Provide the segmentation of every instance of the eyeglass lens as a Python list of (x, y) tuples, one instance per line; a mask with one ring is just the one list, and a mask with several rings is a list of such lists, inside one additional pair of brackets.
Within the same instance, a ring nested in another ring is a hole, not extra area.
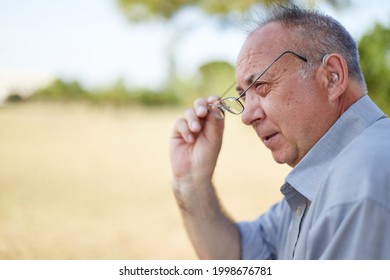
[(244, 107), (242, 105), (236, 98), (232, 97), (227, 97), (229, 98), (222, 99), (220, 102), (221, 106), (223, 106), (223, 108), (231, 113), (236, 114), (241, 114), (244, 109)]

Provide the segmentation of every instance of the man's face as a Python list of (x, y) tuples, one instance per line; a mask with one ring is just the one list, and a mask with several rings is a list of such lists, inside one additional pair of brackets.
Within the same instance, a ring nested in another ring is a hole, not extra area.
[[(331, 126), (337, 118), (335, 109), (328, 100), (326, 85), (322, 80), (323, 76), (319, 75), (320, 69), (320, 61), (311, 76), (303, 79), (301, 74), (304, 62), (291, 54), (286, 54), (271, 67), (248, 91), (244, 99), (245, 110), (242, 115), (242, 121), (246, 124), (252, 126), (262, 141), (271, 151), (275, 160), (279, 163), (286, 163), (293, 167), (299, 162), (319, 139)], [(243, 90), (279, 55), (284, 51), (289, 50), (294, 51), (294, 45), (288, 39), (289, 33), (278, 24), (270, 23), (258, 30), (247, 39), (239, 55), (236, 73), (239, 91)]]

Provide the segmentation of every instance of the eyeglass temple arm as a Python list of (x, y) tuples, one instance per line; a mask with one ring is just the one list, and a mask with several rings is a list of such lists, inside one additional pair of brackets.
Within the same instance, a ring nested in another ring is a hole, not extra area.
[(285, 51), (278, 56), (261, 74), (255, 79), (253, 81), (236, 99), (238, 100), (239, 99), (243, 96), (244, 96), (248, 89), (249, 90), (253, 85), (253, 84), (257, 82), (271, 66), (275, 63), (283, 56), (288, 53), (295, 55), (297, 57), (302, 60), (306, 62), (308, 61), (306, 57), (300, 55), (292, 51), (288, 51), (290, 50), (286, 51)]

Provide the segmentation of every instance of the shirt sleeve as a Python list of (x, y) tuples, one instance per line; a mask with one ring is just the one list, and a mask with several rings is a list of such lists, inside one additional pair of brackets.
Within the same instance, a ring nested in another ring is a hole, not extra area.
[(390, 259), (390, 222), (389, 224), (390, 213), (389, 209), (372, 198), (366, 198), (357, 202), (350, 203), (336, 206), (330, 209), (314, 223), (309, 235), (308, 259), (362, 259), (366, 260), (375, 259)]
[(252, 259), (276, 259), (277, 255), (278, 237), (280, 232), (280, 228), (285, 218), (285, 213), (284, 209), (285, 205), (285, 201), (281, 201), (270, 208), (268, 212), (262, 215), (254, 221), (248, 222), (242, 222), (236, 223), (239, 229), (241, 241), (241, 259), (249, 260)]

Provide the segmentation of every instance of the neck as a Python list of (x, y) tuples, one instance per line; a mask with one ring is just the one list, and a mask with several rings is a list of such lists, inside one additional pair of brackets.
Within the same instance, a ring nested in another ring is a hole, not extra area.
[(358, 100), (365, 95), (366, 95), (366, 90), (361, 87), (363, 86), (355, 82), (351, 82), (348, 86), (345, 93), (340, 97), (340, 109), (339, 107), (340, 116), (352, 105)]

